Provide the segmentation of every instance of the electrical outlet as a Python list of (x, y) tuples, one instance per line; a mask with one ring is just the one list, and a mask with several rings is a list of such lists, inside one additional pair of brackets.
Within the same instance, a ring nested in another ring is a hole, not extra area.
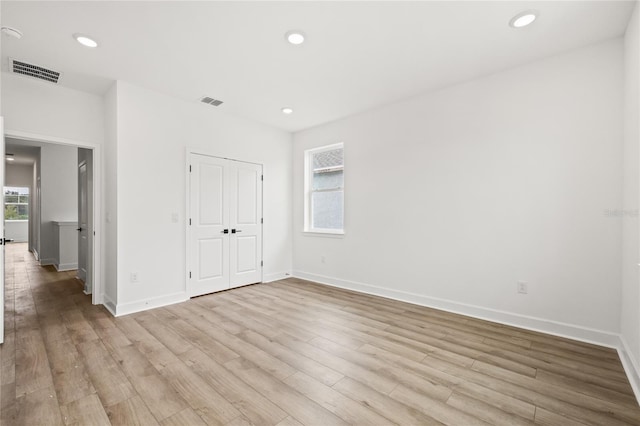
[(178, 213), (174, 213), (176, 212), (172, 213), (171, 217), (172, 223), (178, 223), (179, 219), (179, 217)]
[(130, 279), (131, 283), (135, 283), (139, 282), (139, 277), (138, 272), (132, 272), (130, 275)]
[(326, 258), (323, 254), (320, 258), (321, 263), (324, 264), (326, 263)]
[(518, 281), (517, 284), (517, 292), (520, 294), (528, 294), (528, 283), (523, 281)]

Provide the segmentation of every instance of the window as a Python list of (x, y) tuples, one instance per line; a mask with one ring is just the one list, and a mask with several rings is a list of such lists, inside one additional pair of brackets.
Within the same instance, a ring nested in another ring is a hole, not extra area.
[(344, 167), (343, 144), (336, 144), (305, 151), (305, 232), (311, 232), (341, 234), (344, 232)]
[(4, 202), (5, 200), (5, 220), (28, 220), (29, 190), (29, 188), (19, 187), (5, 187)]

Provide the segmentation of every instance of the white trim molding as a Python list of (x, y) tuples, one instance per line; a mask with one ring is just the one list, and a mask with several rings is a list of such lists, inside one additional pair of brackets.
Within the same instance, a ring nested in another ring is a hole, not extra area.
[(627, 345), (625, 338), (621, 335), (619, 339), (618, 353), (624, 369), (637, 400), (640, 405), (640, 366)]
[(183, 302), (189, 300), (187, 292), (179, 292), (177, 293), (170, 294), (142, 300), (116, 305), (113, 314), (117, 317), (143, 311), (156, 308)]
[(293, 275), (294, 277), (332, 286), (383, 297), (432, 308), (517, 327), (533, 331), (544, 333), (617, 349), (620, 341), (618, 334), (600, 330), (534, 317), (522, 315), (515, 313), (492, 309), (474, 305), (407, 292), (401, 291), (345, 280), (294, 270)]
[(58, 272), (65, 271), (77, 270), (78, 268), (78, 264), (76, 261), (76, 263), (56, 264), (54, 264), (54, 266)]
[(116, 303), (112, 300), (105, 294), (102, 295), (103, 305), (115, 318), (116, 314)]
[(266, 274), (263, 273), (263, 278), (262, 282), (264, 283), (268, 283), (292, 277), (291, 271), (283, 271), (285, 272), (281, 272)]
[(46, 259), (41, 259), (39, 260), (39, 264), (42, 266), (46, 266), (55, 265), (56, 263), (56, 259), (52, 258), (44, 258)]

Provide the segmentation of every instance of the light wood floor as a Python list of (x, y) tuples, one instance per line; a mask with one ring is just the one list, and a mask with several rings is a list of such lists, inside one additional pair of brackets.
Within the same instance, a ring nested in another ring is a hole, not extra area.
[(479, 424), (640, 425), (640, 411), (615, 351), (604, 348), (375, 297), (344, 291), (293, 279), (205, 296), (177, 305), (114, 319), (104, 308), (92, 306), (71, 273), (59, 273), (38, 266), (22, 244), (7, 246), (5, 343), (0, 347), (1, 425), (69, 424), (233, 425), (430, 424), (469, 425)]

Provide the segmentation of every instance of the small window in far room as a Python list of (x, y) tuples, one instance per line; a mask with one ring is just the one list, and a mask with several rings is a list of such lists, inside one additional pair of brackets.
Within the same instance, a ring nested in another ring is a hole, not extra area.
[(305, 232), (344, 234), (344, 165), (343, 144), (339, 143), (305, 151)]
[(23, 187), (5, 187), (4, 199), (5, 203), (5, 221), (28, 220), (29, 194), (29, 188)]

